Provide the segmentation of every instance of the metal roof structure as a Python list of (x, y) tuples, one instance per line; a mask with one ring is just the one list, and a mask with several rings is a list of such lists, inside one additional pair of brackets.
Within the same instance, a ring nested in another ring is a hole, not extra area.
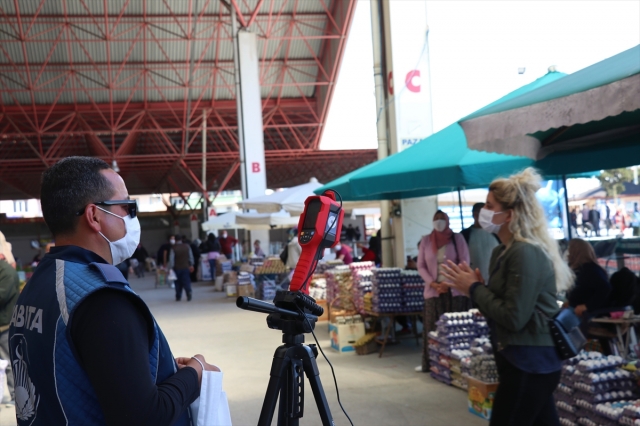
[[(41, 171), (61, 158), (73, 155), (96, 155), (111, 164), (115, 159), (131, 194), (166, 192), (212, 191), (239, 187), (237, 135), (231, 12), (234, 7), (240, 27), (258, 34), (267, 179), (269, 187), (285, 187), (306, 182), (313, 176), (326, 182), (376, 159), (375, 150), (322, 151), (318, 148), (357, 0), (163, 0), (0, 0), (0, 199), (38, 197)], [(207, 124), (207, 182), (201, 182), (202, 135), (203, 113)]]

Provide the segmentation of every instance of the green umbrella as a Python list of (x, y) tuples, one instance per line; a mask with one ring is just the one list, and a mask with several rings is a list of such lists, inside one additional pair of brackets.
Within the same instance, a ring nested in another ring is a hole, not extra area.
[[(462, 188), (469, 189), (486, 186), (496, 177), (513, 173), (533, 164), (533, 160), (523, 157), (473, 151), (468, 148), (464, 132), (457, 122), (405, 150), (372, 164), (366, 166), (325, 185), (321, 190), (328, 188), (337, 188), (346, 200), (383, 199), (401, 199), (433, 195)], [(563, 78), (565, 74), (557, 72), (550, 72), (541, 78), (510, 93), (487, 106), (480, 111), (490, 108)]]
[(524, 155), (536, 160), (536, 166), (546, 174), (564, 174), (637, 165), (640, 154), (640, 45), (549, 84), (506, 101), (483, 109), (460, 121), (470, 148), (481, 151), (496, 152), (515, 155)]
[(349, 179), (352, 194), (356, 196), (367, 196), (382, 194), (385, 199), (395, 199), (399, 192), (411, 192), (417, 196), (423, 196), (446, 192), (460, 188), (474, 188), (488, 184), (498, 176), (511, 174), (532, 164), (532, 160), (522, 157), (474, 151), (467, 148), (463, 130), (457, 122), (400, 153), (396, 154), (376, 163), (371, 167), (361, 171)]

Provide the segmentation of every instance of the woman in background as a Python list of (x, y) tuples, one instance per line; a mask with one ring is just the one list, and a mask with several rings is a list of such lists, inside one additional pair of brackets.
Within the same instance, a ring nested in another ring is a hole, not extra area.
[(573, 308), (576, 315), (582, 317), (584, 312), (592, 312), (598, 309), (606, 307), (608, 302), (611, 291), (611, 286), (605, 270), (599, 265), (593, 248), (589, 242), (581, 239), (573, 239), (569, 242), (568, 253), (568, 260), (569, 266), (574, 272), (576, 276), (575, 285), (573, 289), (568, 293), (567, 298), (568, 304)]
[(417, 263), (419, 273), (425, 283), (424, 295), (423, 330), (423, 348), (422, 365), (415, 368), (415, 370), (425, 372), (429, 371), (430, 366), (428, 344), (428, 333), (436, 329), (436, 323), (441, 315), (448, 312), (457, 312), (469, 310), (471, 306), (469, 299), (457, 290), (450, 290), (449, 286), (444, 283), (445, 278), (442, 274), (442, 265), (448, 260), (453, 260), (457, 263), (470, 262), (468, 246), (463, 236), (452, 231), (449, 226), (449, 218), (447, 214), (439, 210), (435, 214), (433, 218), (433, 231), (422, 239), (419, 246), (419, 253)]

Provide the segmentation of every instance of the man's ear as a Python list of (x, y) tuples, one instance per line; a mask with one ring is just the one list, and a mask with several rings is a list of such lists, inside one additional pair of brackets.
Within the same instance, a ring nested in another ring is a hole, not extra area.
[(97, 207), (94, 205), (88, 205), (85, 209), (85, 211), (80, 220), (84, 220), (89, 228), (97, 232), (102, 232), (101, 226), (101, 222)]

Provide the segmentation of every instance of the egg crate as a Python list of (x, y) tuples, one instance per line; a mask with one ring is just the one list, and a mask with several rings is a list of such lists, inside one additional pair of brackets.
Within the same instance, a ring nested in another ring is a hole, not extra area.
[(588, 360), (583, 360), (579, 362), (576, 366), (577, 369), (584, 372), (596, 372), (613, 369), (624, 365), (624, 360), (622, 357), (610, 355), (611, 356), (600, 358), (596, 358)]
[(556, 405), (557, 409), (568, 413), (575, 414), (577, 410), (575, 406), (563, 401), (556, 401)]
[(602, 353), (593, 351), (585, 351), (583, 350), (576, 356), (566, 360), (563, 362), (567, 365), (576, 365), (580, 362), (584, 360), (594, 360), (606, 358)]
[(593, 394), (579, 391), (577, 391), (574, 395), (575, 400), (580, 399), (595, 406), (595, 405), (604, 403), (608, 402), (612, 402), (631, 399), (634, 398), (634, 394), (630, 391), (613, 391)]
[(612, 402), (594, 405), (594, 412), (600, 416), (606, 417), (611, 420), (618, 421), (625, 413), (625, 407), (632, 405), (635, 401), (620, 401), (616, 402)]
[(432, 370), (430, 373), (431, 377), (438, 381), (448, 385), (451, 385), (451, 379), (442, 375), (435, 373)]
[(635, 401), (630, 401), (630, 404), (625, 407), (624, 410), (624, 415), (631, 418), (636, 419), (640, 419), (640, 400), (633, 400)]
[(619, 418), (618, 422), (620, 425), (627, 426), (633, 426), (640, 425), (640, 419), (637, 419), (627, 416), (624, 415)]
[(560, 383), (556, 389), (556, 391), (563, 393), (570, 396), (574, 394), (576, 392), (575, 391), (572, 387), (565, 385), (567, 384)]
[(559, 421), (560, 425), (565, 426), (578, 426), (578, 425), (575, 421), (575, 417), (571, 417), (567, 416), (565, 418), (565, 413), (562, 413), (562, 416), (559, 417)]
[(584, 372), (578, 376), (575, 372), (574, 376), (578, 377), (580, 381), (588, 384), (592, 384), (612, 381), (621, 380), (633, 380), (633, 374), (628, 371), (621, 369), (615, 369), (613, 370), (604, 370), (597, 372)]
[(561, 392), (555, 391), (553, 395), (554, 399), (554, 401), (559, 402), (563, 402), (569, 405), (573, 405), (575, 404), (575, 400), (570, 396)]
[(633, 380), (625, 379), (620, 380), (616, 380), (604, 382), (595, 383), (591, 384), (578, 381), (574, 381), (573, 385), (574, 389), (575, 389), (589, 393), (594, 394), (611, 391), (632, 391), (636, 388), (636, 384)]
[(579, 425), (586, 426), (617, 426), (617, 422), (612, 421), (608, 419), (600, 417), (596, 417), (592, 414), (590, 415), (594, 417), (580, 417), (576, 420)]

